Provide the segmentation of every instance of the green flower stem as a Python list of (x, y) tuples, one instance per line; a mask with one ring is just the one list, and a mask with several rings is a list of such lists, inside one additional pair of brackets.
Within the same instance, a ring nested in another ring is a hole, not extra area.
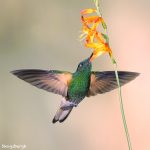
[[(112, 63), (114, 67), (115, 73), (116, 78), (118, 86), (118, 91), (120, 103), (120, 109), (122, 117), (124, 128), (125, 132), (128, 145), (128, 149), (131, 150), (132, 150), (132, 146), (129, 133), (126, 121), (126, 119), (125, 115), (123, 102), (121, 88), (119, 78), (117, 68), (117, 64), (116, 60), (112, 57), (111, 56)], [(105, 22), (103, 22), (102, 25), (105, 32), (105, 34), (102, 34), (109, 46), (109, 38), (107, 32), (107, 26)], [(100, 4), (99, 0), (93, 0), (95, 4), (97, 10), (97, 14), (101, 17), (102, 17), (102, 14), (100, 8)]]
[(118, 86), (119, 97), (120, 103), (120, 108), (123, 122), (126, 135), (128, 145), (128, 149), (131, 150), (132, 150), (132, 146), (129, 133), (126, 120), (124, 109), (123, 101), (122, 97), (122, 93), (119, 79), (118, 74), (117, 68), (117, 64), (114, 58), (113, 57), (112, 62), (114, 66), (115, 73)]
[(102, 14), (100, 10), (100, 4), (99, 0), (93, 0), (95, 4), (97, 12), (98, 15), (102, 17)]

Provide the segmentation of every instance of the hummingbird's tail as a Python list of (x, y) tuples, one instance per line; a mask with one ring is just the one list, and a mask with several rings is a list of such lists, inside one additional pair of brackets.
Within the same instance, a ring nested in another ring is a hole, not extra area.
[(59, 109), (56, 113), (54, 117), (52, 122), (55, 123), (58, 121), (61, 123), (62, 122), (68, 117), (73, 108), (74, 107), (67, 109), (69, 110), (64, 110), (60, 108)]
[(77, 105), (72, 102), (68, 101), (67, 102), (64, 98), (61, 103), (60, 107), (56, 113), (54, 117), (52, 122), (55, 123), (58, 121), (61, 123), (62, 122), (68, 117), (72, 110), (75, 105), (76, 108)]

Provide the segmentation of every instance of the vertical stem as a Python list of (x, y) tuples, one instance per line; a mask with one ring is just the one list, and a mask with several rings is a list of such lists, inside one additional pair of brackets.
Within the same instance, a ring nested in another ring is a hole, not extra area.
[[(124, 128), (125, 132), (128, 145), (128, 149), (131, 150), (132, 150), (132, 146), (129, 133), (126, 121), (126, 119), (125, 115), (123, 102), (121, 88), (119, 78), (117, 68), (117, 64), (114, 58), (112, 56), (111, 59), (114, 66), (115, 74), (118, 86), (118, 91), (120, 103), (120, 109), (122, 117)], [(97, 10), (97, 14), (101, 17), (102, 17), (102, 14), (100, 8), (100, 4), (99, 0), (93, 0), (95, 4)], [(107, 26), (104, 22), (102, 25), (104, 29), (105, 33), (105, 34), (107, 38), (108, 46), (109, 44), (109, 39), (107, 31)]]
[(97, 14), (102, 17), (102, 14), (100, 8), (100, 0), (94, 0), (97, 11)]
[(115, 63), (113, 63), (115, 71), (116, 78), (118, 86), (118, 90), (120, 103), (120, 107), (122, 118), (125, 131), (128, 145), (128, 149), (131, 150), (132, 150), (132, 146), (129, 133), (127, 125), (126, 120), (124, 109), (123, 101), (122, 97), (122, 93), (120, 84), (118, 74), (117, 68), (117, 64), (114, 60), (113, 62)]

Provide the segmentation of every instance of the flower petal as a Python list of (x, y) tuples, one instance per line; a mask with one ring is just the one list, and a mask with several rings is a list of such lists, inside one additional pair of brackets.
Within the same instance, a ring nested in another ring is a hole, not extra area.
[(86, 16), (84, 15), (90, 14), (96, 12), (96, 9), (86, 9), (82, 11), (81, 12), (81, 16), (82, 26), (82, 34), (80, 35), (80, 39), (86, 38), (85, 39), (85, 47), (93, 49), (93, 55), (92, 55), (90, 60), (92, 61), (93, 60), (99, 56), (105, 53), (109, 53), (110, 57), (112, 56), (112, 52), (107, 42), (108, 42), (108, 40), (104, 34), (98, 31), (98, 27), (101, 23), (104, 29), (106, 29), (107, 28), (105, 23), (102, 17), (96, 16)]

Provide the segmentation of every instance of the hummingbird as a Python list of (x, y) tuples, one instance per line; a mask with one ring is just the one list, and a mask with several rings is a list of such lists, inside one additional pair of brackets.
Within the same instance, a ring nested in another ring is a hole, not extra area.
[[(52, 121), (53, 123), (60, 122), (60, 123), (64, 121), (69, 115), (74, 107), (77, 107), (80, 102), (86, 97), (94, 96), (98, 94), (102, 94), (108, 92), (117, 88), (118, 87), (115, 74), (114, 71), (106, 71), (102, 72), (98, 71), (92, 71), (92, 65), (91, 58), (89, 57), (78, 64), (78, 66), (75, 72), (73, 73), (67, 71), (51, 70), (28, 69), (15, 70), (11, 72), (11, 73), (15, 75), (19, 78), (27, 82), (36, 87), (62, 96), (62, 98), (60, 106), (55, 115)], [(121, 86), (127, 83), (136, 78), (139, 74), (140, 73), (134, 72), (122, 71), (118, 71), (118, 74)]]

